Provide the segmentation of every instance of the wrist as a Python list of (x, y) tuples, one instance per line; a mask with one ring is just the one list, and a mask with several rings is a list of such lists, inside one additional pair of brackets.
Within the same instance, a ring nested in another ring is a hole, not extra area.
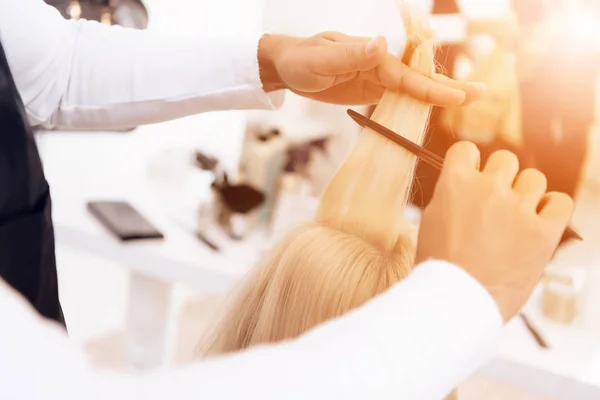
[(261, 83), (265, 92), (269, 92), (286, 89), (286, 85), (282, 80), (277, 69), (277, 61), (286, 41), (286, 36), (278, 35), (265, 34), (260, 38), (258, 46), (258, 64)]

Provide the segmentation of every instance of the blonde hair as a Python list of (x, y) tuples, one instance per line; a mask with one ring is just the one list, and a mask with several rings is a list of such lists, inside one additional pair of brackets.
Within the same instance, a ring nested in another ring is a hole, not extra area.
[[(275, 247), (261, 264), (252, 271), (232, 298), (222, 318), (201, 350), (205, 356), (232, 352), (262, 343), (273, 342), (296, 337), (320, 323), (343, 314), (361, 305), (408, 275), (413, 265), (415, 242), (412, 228), (403, 217), (416, 160), (415, 156), (382, 136), (368, 129), (364, 129), (352, 151), (324, 191), (315, 218), (289, 232)], [(417, 143), (422, 142), (430, 110), (429, 105), (399, 93), (386, 91), (371, 118)], [(411, 22), (409, 35), (411, 45), (410, 67), (423, 74), (431, 76), (434, 72), (434, 47), (425, 30)]]

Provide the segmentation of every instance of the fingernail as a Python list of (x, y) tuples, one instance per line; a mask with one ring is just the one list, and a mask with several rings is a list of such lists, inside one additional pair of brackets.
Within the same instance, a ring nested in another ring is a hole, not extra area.
[(369, 42), (366, 47), (366, 53), (367, 55), (371, 55), (377, 52), (378, 47), (379, 43), (379, 37), (376, 37)]

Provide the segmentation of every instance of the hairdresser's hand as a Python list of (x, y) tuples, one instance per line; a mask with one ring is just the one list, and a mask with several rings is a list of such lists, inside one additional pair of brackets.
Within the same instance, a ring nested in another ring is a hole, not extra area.
[(515, 155), (507, 151), (498, 151), (491, 156), (481, 173), (479, 167), (480, 156), (475, 144), (460, 141), (449, 150), (431, 202), (424, 212), (421, 222), (417, 252), (417, 262), (432, 258), (447, 261), (465, 270), (481, 283), (494, 298), (505, 320), (512, 318), (526, 302), (542, 275), (544, 268), (550, 260), (571, 217), (574, 204), (569, 196), (559, 193), (546, 193), (546, 179), (541, 172), (531, 169), (525, 170), (517, 176), (519, 165)]
[(457, 106), (476, 99), (486, 90), (481, 84), (471, 84), (459, 82), (438, 74), (431, 78), (426, 77), (412, 70), (395, 57), (388, 53), (386, 40), (382, 37), (374, 38), (353, 37), (334, 32), (327, 32), (308, 38), (300, 38), (276, 35), (266, 35), (260, 40), (258, 57), (263, 86), (266, 91), (286, 88), (300, 95), (328, 103), (345, 104), (377, 104), (386, 88), (406, 93), (418, 99), (440, 106)]

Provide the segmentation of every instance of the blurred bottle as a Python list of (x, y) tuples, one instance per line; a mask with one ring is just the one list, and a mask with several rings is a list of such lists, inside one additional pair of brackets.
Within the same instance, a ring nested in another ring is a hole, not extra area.
[(580, 300), (585, 276), (584, 271), (578, 267), (553, 265), (548, 267), (544, 274), (543, 281), (543, 288), (541, 306), (543, 315), (555, 322), (563, 324), (571, 324), (578, 315), (580, 308)]

